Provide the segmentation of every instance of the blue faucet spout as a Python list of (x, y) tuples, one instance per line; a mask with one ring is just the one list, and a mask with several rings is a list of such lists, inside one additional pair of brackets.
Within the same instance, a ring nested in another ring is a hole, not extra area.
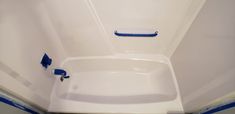
[(60, 80), (63, 81), (64, 79), (65, 77), (66, 79), (70, 77), (71, 76), (68, 76), (65, 70), (61, 69), (54, 69), (54, 70), (53, 74), (56, 75), (60, 76)]
[(66, 76), (66, 74), (67, 74), (65, 70), (61, 69), (54, 69), (54, 75), (57, 75)]

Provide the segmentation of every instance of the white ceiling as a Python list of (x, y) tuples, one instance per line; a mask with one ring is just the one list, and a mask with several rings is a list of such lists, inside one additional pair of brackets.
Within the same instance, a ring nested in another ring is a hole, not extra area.
[[(56, 30), (58, 33), (65, 49), (70, 57), (81, 56), (104, 55), (109, 55), (115, 53), (149, 54), (166, 54), (170, 50), (175, 50), (169, 48), (176, 48), (171, 44), (181, 40), (182, 36), (187, 30), (187, 26), (189, 27), (195, 16), (204, 2), (204, 0), (155, 0), (84, 0), (47, 0), (46, 3), (47, 10)], [(159, 36), (152, 38), (139, 38), (117, 37), (112, 33), (117, 29), (144, 29), (159, 30)]]

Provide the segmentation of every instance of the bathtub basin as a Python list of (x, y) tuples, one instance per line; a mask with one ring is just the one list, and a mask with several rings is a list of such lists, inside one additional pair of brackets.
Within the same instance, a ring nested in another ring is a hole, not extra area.
[(124, 59), (102, 58), (97, 59), (80, 59), (68, 61), (64, 64), (63, 68), (69, 69), (72, 75), (68, 91), (60, 95), (61, 98), (72, 100), (87, 102), (91, 102), (111, 104), (119, 103), (121, 104), (140, 103), (144, 103), (166, 101), (173, 100), (176, 96), (176, 92), (172, 78), (170, 70), (167, 64), (161, 63), (155, 61), (141, 60)]
[[(154, 105), (154, 103), (162, 104), (173, 101), (177, 98), (177, 93), (174, 80), (171, 69), (165, 60), (159, 61), (159, 59), (151, 59), (120, 57), (94, 57), (90, 58), (72, 58), (67, 60), (63, 63), (61, 67), (66, 68), (71, 75), (70, 79), (66, 80), (63, 82), (58, 81), (55, 85), (54, 90), (53, 98), (60, 102), (61, 104), (65, 103), (85, 106), (80, 103), (90, 104), (102, 106), (118, 106), (120, 109), (120, 106), (128, 105), (129, 106), (136, 105), (149, 104)], [(97, 110), (93, 111), (90, 108), (93, 106), (89, 106), (89, 111), (84, 111), (84, 108), (79, 110), (77, 108), (76, 112), (97, 112)], [(62, 107), (58, 103), (51, 106), (52, 110), (57, 106)], [(113, 112), (117, 107), (114, 110), (110, 111), (105, 110), (101, 112)], [(54, 100), (52, 103), (56, 103)]]

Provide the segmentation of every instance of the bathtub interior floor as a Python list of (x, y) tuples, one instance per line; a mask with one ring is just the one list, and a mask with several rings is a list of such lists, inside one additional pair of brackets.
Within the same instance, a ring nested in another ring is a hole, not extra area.
[(79, 73), (75, 75), (71, 78), (70, 90), (68, 91), (75, 93), (82, 93), (91, 95), (110, 96), (128, 96), (133, 95), (148, 94), (152, 94), (156, 93), (156, 90), (158, 90), (158, 86), (156, 86), (156, 77), (149, 75), (138, 73), (129, 72), (125, 71), (127, 72), (87, 72)]

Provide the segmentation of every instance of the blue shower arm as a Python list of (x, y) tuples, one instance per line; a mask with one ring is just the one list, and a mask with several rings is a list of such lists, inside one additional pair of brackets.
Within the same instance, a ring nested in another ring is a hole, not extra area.
[(113, 33), (117, 36), (128, 37), (154, 37), (158, 35), (158, 32), (157, 31), (153, 33), (145, 34), (131, 33), (121, 33), (117, 31), (116, 31)]

